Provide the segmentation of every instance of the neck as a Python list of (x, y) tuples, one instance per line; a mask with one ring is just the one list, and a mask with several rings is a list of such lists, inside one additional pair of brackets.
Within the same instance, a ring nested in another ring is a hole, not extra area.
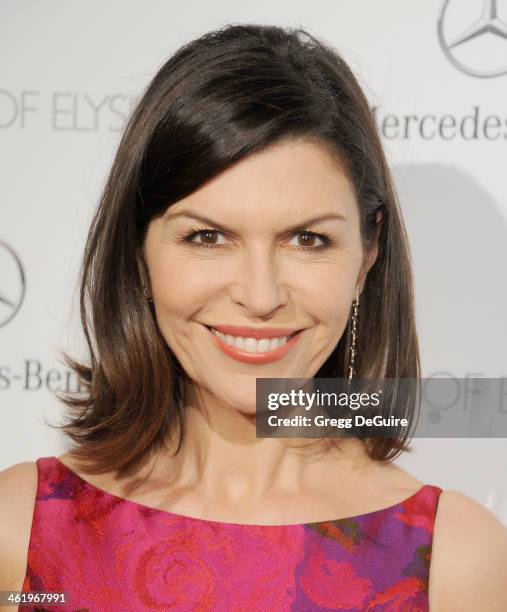
[(359, 480), (371, 469), (373, 462), (368, 456), (361, 440), (354, 438), (313, 439), (301, 438), (256, 438), (255, 414), (241, 413), (220, 403), (217, 399), (204, 394), (203, 401), (197, 401), (196, 393), (190, 392), (186, 394), (184, 410), (184, 436), (181, 448), (175, 455), (177, 440), (168, 443), (166, 447), (157, 452), (152, 466), (157, 476), (171, 482), (172, 486), (200, 492), (208, 498), (216, 497), (235, 503), (252, 503), (259, 502), (271, 494), (296, 494), (301, 491), (324, 488)]

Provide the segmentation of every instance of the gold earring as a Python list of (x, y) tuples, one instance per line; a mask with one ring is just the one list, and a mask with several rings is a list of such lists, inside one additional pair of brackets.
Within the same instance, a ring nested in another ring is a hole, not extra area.
[(148, 302), (153, 302), (153, 298), (149, 297), (148, 294), (148, 280), (145, 280), (143, 286), (143, 294), (145, 298), (146, 298)]
[(356, 356), (356, 347), (357, 329), (358, 321), (359, 303), (360, 305), (359, 296), (359, 286), (356, 286), (356, 295), (355, 299), (352, 304), (351, 331), (351, 341), (350, 345), (349, 356), (348, 379), (351, 380), (354, 375), (354, 368)]

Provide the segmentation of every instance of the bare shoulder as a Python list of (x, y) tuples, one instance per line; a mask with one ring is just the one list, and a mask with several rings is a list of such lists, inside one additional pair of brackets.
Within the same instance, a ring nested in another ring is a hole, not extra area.
[(444, 612), (448, 610), (496, 612), (505, 612), (507, 608), (507, 529), (492, 512), (468, 496), (458, 491), (448, 490), (441, 493), (437, 509), (434, 528), (432, 557), (430, 569), (430, 609), (434, 612)]
[(417, 478), (412, 474), (400, 466), (391, 462), (390, 464), (387, 464), (386, 468), (390, 470), (392, 474), (393, 478), (393, 482), (397, 483), (400, 488), (404, 489), (409, 492), (415, 491), (421, 488), (425, 484)]
[(37, 467), (35, 462), (21, 462), (0, 471), (0, 590), (21, 590), (26, 565), (35, 498), (37, 489)]

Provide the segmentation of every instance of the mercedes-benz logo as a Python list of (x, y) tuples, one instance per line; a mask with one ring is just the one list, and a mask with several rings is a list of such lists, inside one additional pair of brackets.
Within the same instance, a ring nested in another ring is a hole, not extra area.
[(23, 267), (19, 258), (10, 246), (0, 239), (0, 328), (4, 326), (13, 319), (19, 310), (23, 301), (25, 293), (25, 276)]
[(440, 44), (446, 56), (453, 65), (461, 71), (472, 76), (484, 78), (496, 77), (507, 74), (507, 22), (502, 20), (498, 15), (498, 0), (482, 0), (482, 12), (479, 1), (465, 3), (452, 0), (444, 0), (438, 22), (438, 36)]

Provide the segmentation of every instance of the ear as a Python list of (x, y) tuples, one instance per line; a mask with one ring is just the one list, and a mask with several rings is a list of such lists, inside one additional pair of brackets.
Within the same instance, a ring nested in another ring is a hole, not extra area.
[(382, 225), (382, 212), (379, 210), (376, 215), (376, 225), (375, 232), (369, 252), (366, 254), (358, 281), (360, 293), (362, 293), (368, 272), (373, 266), (378, 257), (379, 245), (379, 238)]
[(149, 281), (149, 275), (147, 267), (142, 249), (140, 249), (138, 253), (137, 260), (139, 275), (142, 287), (147, 280)]

